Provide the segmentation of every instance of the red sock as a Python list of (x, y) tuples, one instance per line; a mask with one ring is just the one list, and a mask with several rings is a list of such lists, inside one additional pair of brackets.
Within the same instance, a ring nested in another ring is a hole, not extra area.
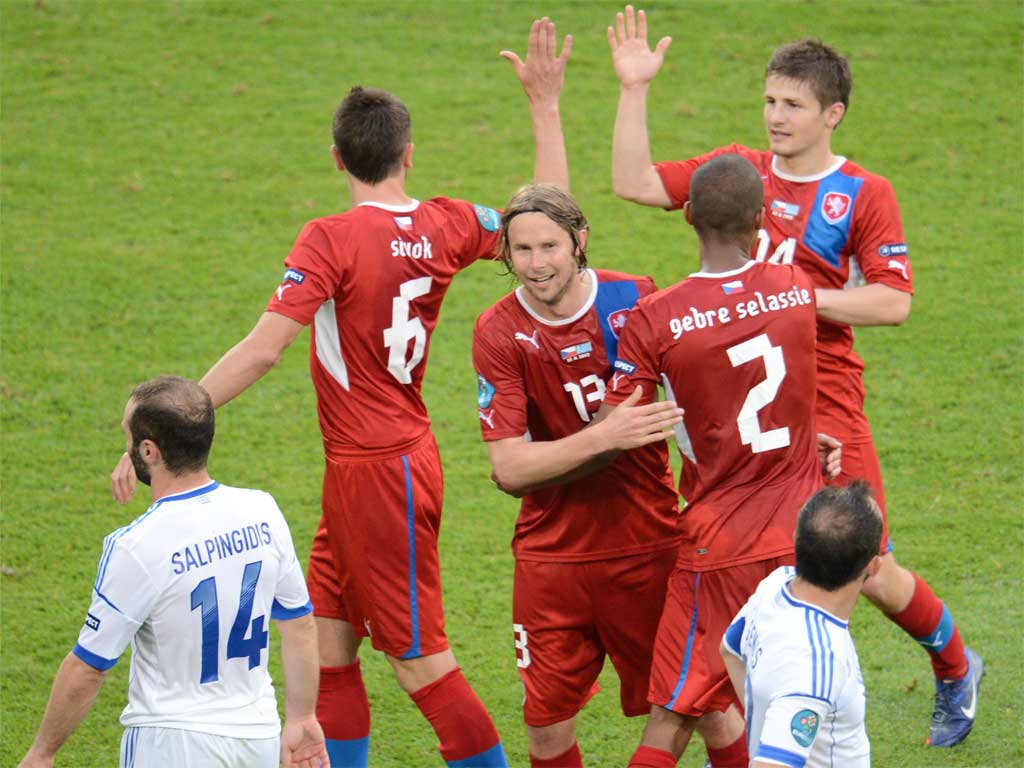
[(928, 651), (936, 679), (960, 679), (967, 673), (968, 665), (961, 637), (948, 609), (934, 594), (926, 582), (914, 573), (915, 588), (910, 602), (904, 610), (896, 614), (890, 614), (889, 618), (912, 637)]
[(583, 768), (582, 758), (579, 750), (578, 743), (574, 741), (570, 748), (564, 752), (552, 758), (539, 758), (530, 753), (530, 764), (531, 768)]
[(746, 736), (744, 733), (733, 743), (725, 747), (713, 749), (707, 747), (707, 753), (713, 768), (747, 768), (750, 762), (747, 747)]
[(644, 745), (640, 745), (629, 760), (628, 768), (676, 768), (677, 761), (674, 755), (670, 751), (658, 749)]
[(499, 736), (486, 709), (463, 675), (460, 669), (456, 668), (435, 681), (412, 693), (410, 697), (430, 723), (439, 739), (439, 752), (446, 762), (462, 760), (487, 752), (500, 744)]
[(357, 659), (353, 664), (336, 667), (320, 667), (319, 695), (317, 700), (316, 715), (327, 739), (344, 740), (356, 740), (368, 737), (370, 732), (370, 718), (369, 703), (360, 670), (360, 664)]

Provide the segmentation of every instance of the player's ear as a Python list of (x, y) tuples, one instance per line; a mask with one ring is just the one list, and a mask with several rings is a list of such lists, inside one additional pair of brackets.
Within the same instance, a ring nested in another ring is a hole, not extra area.
[(158, 463), (161, 459), (161, 453), (157, 444), (152, 439), (144, 439), (138, 443), (138, 450), (143, 459), (147, 464), (152, 465)]
[(763, 205), (755, 214), (754, 225), (755, 230), (759, 230), (763, 227), (764, 211)]
[(846, 107), (842, 102), (836, 102), (830, 106), (825, 110), (826, 114), (826, 126), (830, 129), (835, 129), (839, 124), (845, 115)]
[(683, 208), (683, 214), (686, 221), (689, 225), (693, 226), (691, 205), (690, 201), (685, 201)]
[(332, 145), (331, 150), (337, 169), (342, 172), (345, 172), (346, 170), (345, 166), (338, 149), (335, 145)]
[(877, 574), (881, 568), (882, 560), (880, 555), (876, 555), (869, 563), (866, 569), (866, 574), (867, 578), (871, 578)]
[(414, 143), (409, 142), (406, 146), (403, 156), (403, 168), (409, 169), (413, 167), (413, 162), (412, 162), (414, 147)]
[(585, 251), (589, 233), (589, 230), (583, 229), (577, 233), (578, 246), (577, 247), (578, 251)]

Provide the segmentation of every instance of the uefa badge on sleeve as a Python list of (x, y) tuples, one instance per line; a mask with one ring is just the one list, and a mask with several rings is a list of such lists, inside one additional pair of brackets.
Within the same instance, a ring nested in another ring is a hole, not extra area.
[(797, 713), (791, 720), (791, 733), (795, 741), (804, 748), (808, 747), (813, 743), (819, 724), (818, 716), (815, 712), (805, 709)]

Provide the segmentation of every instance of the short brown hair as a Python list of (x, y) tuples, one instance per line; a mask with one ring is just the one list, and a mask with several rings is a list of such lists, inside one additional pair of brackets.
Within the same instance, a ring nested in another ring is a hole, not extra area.
[(792, 79), (808, 83), (814, 92), (822, 109), (840, 101), (847, 108), (853, 83), (848, 60), (835, 49), (819, 40), (803, 39), (780, 46), (775, 50), (766, 68), (766, 77), (773, 75)]
[(587, 266), (586, 249), (580, 235), (589, 228), (587, 220), (575, 199), (567, 192), (557, 186), (550, 184), (532, 184), (523, 187), (512, 197), (503, 213), (497, 249), (497, 253), (510, 274), (514, 273), (509, 242), (509, 224), (517, 215), (534, 212), (542, 213), (567, 233), (573, 242), (577, 266), (581, 269)]
[(735, 154), (724, 154), (714, 158), (700, 166), (692, 176), (690, 188), (690, 215), (693, 226), (700, 237), (717, 236), (735, 237), (751, 234), (756, 228), (756, 215), (763, 207), (763, 184), (758, 171), (747, 159)]
[(405, 149), (411, 139), (411, 120), (407, 108), (396, 96), (382, 90), (357, 86), (352, 88), (335, 112), (332, 126), (333, 140), (347, 171), (364, 183), (375, 184), (400, 170)]
[(158, 446), (166, 469), (175, 475), (202, 469), (206, 466), (214, 435), (215, 421), (213, 404), (206, 390), (194, 381), (174, 376), (162, 376), (137, 386), (129, 399), (135, 404), (128, 420), (128, 426), (134, 447), (148, 438)]

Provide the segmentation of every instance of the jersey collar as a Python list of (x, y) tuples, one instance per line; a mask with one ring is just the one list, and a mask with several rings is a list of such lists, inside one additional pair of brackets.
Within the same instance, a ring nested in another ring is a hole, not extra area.
[(216, 480), (197, 488), (161, 498), (155, 503), (158, 505), (170, 502), (184, 500), (207, 494), (218, 488), (220, 484)]
[(790, 581), (782, 586), (781, 593), (786, 601), (790, 604), (796, 607), (801, 607), (820, 614), (826, 619), (839, 626), (845, 629), (849, 629), (849, 623), (840, 619), (827, 611), (815, 605), (798, 600), (791, 593), (789, 589)]
[(415, 211), (418, 207), (420, 202), (414, 198), (410, 204), (400, 206), (371, 201), (365, 201), (359, 204), (355, 207), (361, 207), (366, 206), (378, 208), (393, 213), (409, 213)]
[(580, 309), (570, 317), (559, 320), (550, 320), (539, 315), (528, 303), (522, 295), (523, 290), (522, 286), (518, 287), (514, 293), (520, 305), (533, 319), (542, 324), (554, 327), (570, 325), (580, 319), (594, 304), (598, 288), (598, 278), (593, 269), (586, 268), (591, 281), (591, 290), (586, 300)]
[(706, 272), (699, 272), (691, 273), (688, 277), (711, 278), (709, 279), (726, 278), (741, 274), (752, 268), (756, 262), (752, 258), (744, 265), (736, 269), (723, 272), (712, 273)]
[(843, 156), (838, 156), (835, 163), (825, 170), (817, 174), (806, 176), (798, 176), (785, 173), (779, 170), (777, 165), (778, 157), (773, 154), (771, 166), (772, 171), (775, 175), (783, 180), (800, 183), (815, 182), (825, 178), (839, 169), (848, 160)]

